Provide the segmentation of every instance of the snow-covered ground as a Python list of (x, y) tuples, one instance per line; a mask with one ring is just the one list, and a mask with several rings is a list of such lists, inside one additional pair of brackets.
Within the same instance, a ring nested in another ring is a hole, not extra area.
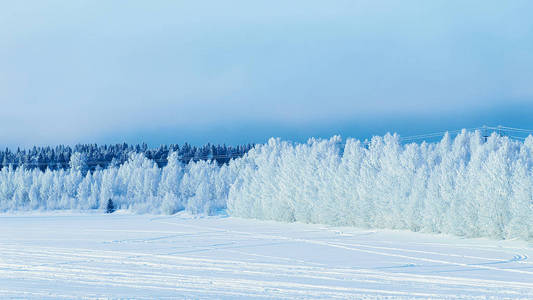
[(440, 235), (431, 235), (389, 230), (363, 230), (315, 225), (277, 223), (221, 216), (209, 217), (195, 217), (183, 214), (168, 216), (134, 215), (119, 212), (111, 215), (84, 213), (55, 213), (0, 215), (0, 298), (36, 298), (40, 299), (75, 298), (231, 298), (418, 298), (533, 298), (533, 264), (527, 257), (533, 257), (533, 247), (522, 241), (498, 241), (483, 239), (469, 239)]

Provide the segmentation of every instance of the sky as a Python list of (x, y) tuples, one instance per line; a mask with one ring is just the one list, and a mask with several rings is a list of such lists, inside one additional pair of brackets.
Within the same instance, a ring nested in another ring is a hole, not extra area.
[(533, 1), (502, 1), (364, 1), (358, 0), (306, 1), (126, 1), (31, 0), (27, 1), (3, 1), (0, 6), (0, 147), (86, 143), (146, 143), (153, 145), (188, 142), (193, 144), (218, 143), (234, 144), (263, 142), (272, 136), (302, 142), (311, 137), (327, 137), (338, 134), (344, 137), (365, 138), (390, 132), (406, 135), (489, 125), (501, 125), (533, 129)]

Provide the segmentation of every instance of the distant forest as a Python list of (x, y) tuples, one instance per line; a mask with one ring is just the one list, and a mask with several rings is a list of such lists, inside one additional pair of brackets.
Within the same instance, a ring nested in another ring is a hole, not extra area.
[(68, 169), (72, 154), (79, 153), (83, 156), (88, 168), (91, 170), (98, 168), (105, 168), (111, 165), (119, 166), (126, 162), (132, 153), (141, 153), (147, 158), (156, 162), (159, 167), (167, 165), (169, 153), (176, 152), (178, 153), (180, 161), (186, 164), (191, 161), (208, 160), (213, 160), (220, 164), (224, 164), (229, 162), (233, 158), (241, 157), (254, 146), (250, 144), (234, 146), (218, 145), (207, 144), (199, 147), (190, 145), (186, 143), (180, 146), (176, 144), (166, 145), (162, 145), (156, 148), (149, 148), (147, 144), (143, 144), (131, 145), (124, 143), (112, 145), (80, 144), (73, 147), (62, 145), (51, 147), (34, 147), (30, 149), (18, 149), (14, 151), (6, 148), (4, 151), (0, 151), (0, 169), (11, 165), (15, 168), (22, 166), (30, 169), (53, 170)]

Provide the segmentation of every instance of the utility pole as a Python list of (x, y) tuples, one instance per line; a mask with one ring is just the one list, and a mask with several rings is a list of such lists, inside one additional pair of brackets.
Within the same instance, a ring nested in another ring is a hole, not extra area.
[(498, 125), (497, 130), (499, 136), (502, 137), (503, 135), (503, 130), (502, 125)]
[(487, 125), (483, 125), (482, 128), (483, 126), (482, 133), (483, 141), (486, 142), (487, 142), (489, 135)]

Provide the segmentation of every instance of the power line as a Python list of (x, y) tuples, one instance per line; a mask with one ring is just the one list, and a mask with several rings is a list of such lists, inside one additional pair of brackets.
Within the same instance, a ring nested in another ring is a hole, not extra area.
[[(244, 154), (236, 153), (235, 154), (215, 155), (196, 155), (178, 156), (178, 160), (182, 161), (185, 160), (199, 160), (222, 159), (230, 159), (244, 156), (242, 155)], [(17, 164), (8, 163), (4, 164), (5, 163), (0, 163), (0, 165), (5, 166), (13, 165), (36, 166), (68, 166), (70, 162), (22, 162)], [(86, 161), (87, 164), (95, 166), (98, 165), (108, 165), (112, 163), (112, 161)], [(168, 163), (168, 159), (154, 159), (146, 158), (149, 160), (158, 163)], [(123, 163), (128, 160), (124, 160), (117, 163)]]
[(502, 126), (499, 128), (501, 128), (508, 131), (513, 131), (527, 133), (533, 134), (533, 130), (524, 129), (516, 128)]

